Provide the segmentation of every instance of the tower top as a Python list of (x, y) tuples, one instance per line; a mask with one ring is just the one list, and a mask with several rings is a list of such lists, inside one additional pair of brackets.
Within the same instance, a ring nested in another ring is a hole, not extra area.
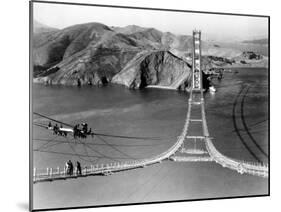
[(195, 34), (201, 34), (201, 30), (194, 29), (193, 32)]

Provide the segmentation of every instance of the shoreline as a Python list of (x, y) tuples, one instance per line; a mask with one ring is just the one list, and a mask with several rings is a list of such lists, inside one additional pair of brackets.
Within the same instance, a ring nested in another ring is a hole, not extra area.
[(170, 86), (155, 85), (149, 85), (144, 88), (147, 88), (159, 89), (168, 90), (179, 90), (175, 88)]
[[(35, 78), (33, 80), (34, 85), (35, 84), (47, 86), (65, 87), (77, 87), (81, 88), (86, 87), (95, 87), (100, 88), (112, 85), (115, 86), (120, 86), (130, 90), (143, 90), (141, 89), (131, 89), (125, 85), (124, 84), (112, 83), (109, 82), (107, 85), (87, 85), (89, 84), (81, 85), (80, 87), (76, 85), (66, 84), (60, 84), (54, 83), (56, 84), (50, 84), (40, 81)], [(180, 91), (189, 91), (187, 90), (182, 90), (175, 88), (171, 86), (153, 85), (149, 85), (143, 88), (144, 89), (148, 89), (146, 88), (153, 89), (169, 90)]]
[(262, 66), (251, 64), (247, 65), (231, 65), (221, 66), (221, 68), (263, 68), (268, 69), (268, 66), (264, 66), (260, 65)]

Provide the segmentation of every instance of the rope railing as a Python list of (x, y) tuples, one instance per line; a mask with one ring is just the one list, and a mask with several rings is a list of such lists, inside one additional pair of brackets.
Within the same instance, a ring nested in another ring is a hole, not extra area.
[(213, 161), (213, 158), (212, 158), (208, 156), (202, 156), (198, 157), (194, 156), (187, 156), (189, 157), (183, 156), (173, 156), (172, 155), (171, 160), (178, 162), (209, 162)]
[(212, 142), (210, 139), (206, 139), (206, 146), (209, 153), (214, 160), (215, 161), (223, 166), (237, 171), (242, 174), (245, 173), (266, 177), (268, 177), (268, 166), (263, 164), (259, 163), (254, 164), (246, 161), (242, 161), (230, 158), (224, 155), (217, 151)]
[(252, 163), (235, 159), (230, 158), (224, 155), (217, 150), (211, 140), (209, 136), (209, 134), (206, 120), (204, 104), (201, 105), (202, 120), (203, 132), (205, 137), (206, 145), (207, 150), (212, 158), (218, 163), (222, 165), (223, 167), (227, 167), (231, 169), (235, 170), (242, 174), (245, 173), (264, 177), (268, 177), (268, 165), (266, 165), (259, 163)]

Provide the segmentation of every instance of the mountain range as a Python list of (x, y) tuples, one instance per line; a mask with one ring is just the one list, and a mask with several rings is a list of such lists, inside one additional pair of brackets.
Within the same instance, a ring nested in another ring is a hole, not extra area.
[[(191, 67), (192, 36), (186, 35), (176, 35), (170, 32), (162, 32), (154, 28), (147, 28), (134, 25), (130, 25), (125, 27), (114, 27), (95, 22), (75, 25), (62, 29), (55, 29), (35, 21), (34, 23), (33, 50), (33, 68), (34, 82), (41, 82), (50, 84), (81, 85), (87, 84), (96, 85), (110, 83), (115, 83), (124, 85), (130, 88), (136, 89), (145, 87), (149, 85), (157, 85), (171, 87), (175, 89), (184, 89), (190, 85)], [(240, 58), (244, 49), (249, 50), (247, 43), (243, 43), (242, 47), (235, 48), (222, 44), (218, 44), (202, 41), (202, 49), (203, 59), (209, 67), (228, 65), (232, 58)], [(263, 62), (268, 58), (264, 54), (262, 66), (267, 63)], [(252, 65), (249, 59), (247, 65)], [(219, 60), (219, 64), (216, 58), (224, 58)], [(255, 62), (255, 66), (260, 63)]]

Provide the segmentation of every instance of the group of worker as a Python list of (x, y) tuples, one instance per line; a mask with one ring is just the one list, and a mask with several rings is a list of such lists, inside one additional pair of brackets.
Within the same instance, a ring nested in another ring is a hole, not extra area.
[[(73, 134), (74, 138), (86, 138), (88, 134), (93, 136), (92, 130), (90, 127), (88, 130), (88, 124), (86, 123), (82, 123), (80, 128), (80, 124), (75, 125), (73, 129)], [(51, 122), (49, 122), (48, 127), (49, 129), (53, 129), (53, 133), (54, 135), (67, 136), (67, 132), (61, 129), (63, 129), (62, 123), (60, 127), (59, 127), (57, 123), (56, 123), (53, 127)]]
[[(68, 160), (65, 165), (66, 173), (68, 175), (72, 176), (74, 171), (74, 166), (71, 160)], [(76, 175), (82, 175), (82, 170), (81, 165), (79, 161), (77, 161), (76, 164)]]
[(91, 128), (88, 131), (88, 125), (87, 123), (82, 123), (81, 126), (81, 129), (79, 124), (78, 124), (74, 126), (73, 130), (73, 134), (74, 138), (78, 137), (82, 138), (86, 138), (88, 136), (86, 135), (91, 135), (93, 136)]
[(62, 123), (60, 127), (59, 127), (57, 123), (53, 126), (52, 126), (51, 122), (49, 122), (48, 127), (51, 128), (53, 127), (53, 134), (63, 136), (67, 137), (65, 136), (67, 136), (67, 132), (61, 130), (59, 130), (63, 128)]

